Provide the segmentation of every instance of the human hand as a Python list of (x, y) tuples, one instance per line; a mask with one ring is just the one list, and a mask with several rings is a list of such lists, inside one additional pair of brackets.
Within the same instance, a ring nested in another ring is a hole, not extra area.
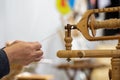
[(10, 64), (13, 63), (17, 64), (26, 65), (32, 62), (35, 62), (41, 60), (43, 54), (43, 50), (42, 52), (41, 47), (42, 47), (40, 43), (36, 42), (28, 42), (20, 41), (16, 41), (12, 43), (11, 44), (7, 43), (7, 47), (5, 48), (4, 49), (4, 50), (6, 53), (8, 57)]

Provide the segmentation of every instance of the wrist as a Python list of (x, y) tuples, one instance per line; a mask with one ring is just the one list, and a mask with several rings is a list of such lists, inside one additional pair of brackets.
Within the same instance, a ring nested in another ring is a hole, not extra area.
[(3, 50), (7, 56), (7, 57), (9, 61), (9, 63), (12, 63), (14, 61), (13, 56), (15, 56), (11, 54), (14, 53), (10, 50), (8, 50), (10, 49), (5, 47)]

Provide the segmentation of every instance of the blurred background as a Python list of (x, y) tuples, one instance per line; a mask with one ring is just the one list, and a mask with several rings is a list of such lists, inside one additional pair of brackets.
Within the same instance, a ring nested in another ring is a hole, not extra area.
[[(97, 62), (97, 61), (103, 64), (107, 65), (107, 67), (94, 68), (93, 66), (92, 71), (91, 73), (91, 69), (88, 68), (83, 70), (79, 69), (75, 72), (76, 69), (71, 69), (71, 68), (66, 72), (65, 71), (64, 68), (59, 68), (57, 67), (63, 64), (68, 64), (68, 63), (65, 59), (61, 59), (56, 56), (56, 52), (59, 50), (63, 50), (65, 49), (64, 44), (64, 26), (69, 23), (70, 24), (76, 24), (81, 18), (85, 11), (89, 9), (93, 9), (109, 7), (120, 6), (120, 0), (0, 0), (0, 46), (1, 48), (5, 46), (6, 42), (11, 41), (17, 40), (32, 41), (38, 41), (42, 44), (42, 48), (44, 52), (43, 60), (39, 62), (35, 63), (33, 63), (25, 67), (24, 66), (24, 70), (22, 70), (21, 74), (25, 72), (28, 74), (49, 75), (53, 77), (49, 79), (51, 80), (108, 80), (108, 78), (107, 73), (110, 67), (110, 59), (88, 59), (80, 59), (88, 61), (89, 60), (93, 62)], [(80, 32), (76, 31), (74, 31), (72, 35), (74, 39), (72, 48), (75, 49), (107, 49), (115, 49), (117, 42), (116, 40), (112, 41), (104, 41), (90, 42), (84, 38)], [(96, 19), (101, 20), (112, 18), (119, 18), (120, 16), (120, 12), (115, 12), (117, 13), (107, 13), (95, 14)], [(120, 33), (120, 29), (112, 30), (103, 29), (98, 31), (97, 35), (116, 35)], [(115, 14), (114, 16), (112, 15), (111, 17), (111, 14)], [(79, 59), (73, 59), (77, 61)], [(70, 62), (69, 64), (71, 64), (74, 62)], [(70, 75), (65, 73), (71, 73), (70, 74)], [(104, 72), (106, 74), (103, 74), (103, 70)], [(102, 75), (102, 79), (101, 78)]]

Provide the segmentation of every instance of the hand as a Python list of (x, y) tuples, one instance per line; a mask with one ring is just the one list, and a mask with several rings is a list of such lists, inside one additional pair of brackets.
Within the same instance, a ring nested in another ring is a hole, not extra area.
[(42, 47), (40, 43), (36, 42), (26, 42), (20, 41), (16, 41), (10, 44), (8, 43), (6, 48), (4, 48), (4, 50), (6, 53), (8, 57), (10, 63), (21, 64), (22, 65), (26, 65), (32, 62), (35, 62), (41, 60), (43, 54), (43, 50), (42, 52), (41, 47)]

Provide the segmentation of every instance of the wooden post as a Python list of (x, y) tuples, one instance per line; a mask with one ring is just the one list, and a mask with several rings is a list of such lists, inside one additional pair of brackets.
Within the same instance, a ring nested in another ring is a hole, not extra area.
[[(114, 57), (111, 59), (112, 71), (112, 80), (120, 80), (120, 57)], [(118, 44), (116, 48), (117, 50), (120, 49), (120, 40), (119, 38)], [(119, 52), (119, 54), (120, 54), (120, 53)]]

